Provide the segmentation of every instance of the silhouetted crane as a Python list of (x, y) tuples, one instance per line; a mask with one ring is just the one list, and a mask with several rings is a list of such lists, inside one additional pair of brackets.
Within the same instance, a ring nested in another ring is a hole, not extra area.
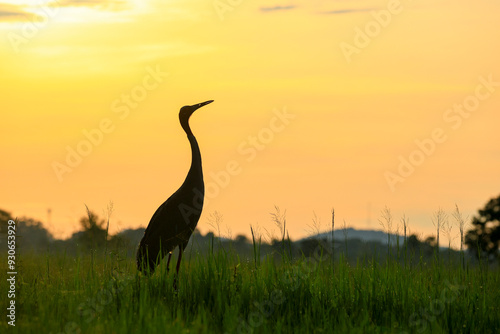
[(214, 101), (210, 100), (196, 105), (182, 107), (179, 114), (180, 124), (186, 133), (191, 146), (192, 156), (191, 166), (184, 182), (179, 189), (166, 200), (156, 211), (152, 217), (137, 250), (137, 265), (139, 270), (147, 274), (152, 274), (162, 258), (168, 253), (167, 271), (169, 267), (172, 253), (178, 245), (179, 252), (176, 271), (178, 275), (183, 252), (199, 220), (202, 210), (204, 198), (204, 187), (201, 156), (198, 144), (189, 126), (189, 118), (196, 110)]

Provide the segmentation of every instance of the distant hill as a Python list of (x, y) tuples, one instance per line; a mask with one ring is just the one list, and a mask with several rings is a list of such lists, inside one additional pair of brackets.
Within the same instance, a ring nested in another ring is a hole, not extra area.
[[(334, 230), (334, 238), (337, 242), (340, 241), (344, 241), (346, 237), (348, 240), (357, 239), (366, 242), (378, 242), (386, 245), (388, 241), (388, 237), (386, 232), (382, 231), (374, 230), (359, 230), (352, 228), (344, 229), (338, 229)], [(306, 240), (315, 238), (318, 239), (326, 239), (330, 241), (332, 236), (330, 231), (300, 239), (298, 241)], [(390, 239), (391, 245), (396, 245), (397, 241), (398, 237), (400, 245), (402, 245), (404, 241), (404, 237), (394, 234), (390, 234)]]

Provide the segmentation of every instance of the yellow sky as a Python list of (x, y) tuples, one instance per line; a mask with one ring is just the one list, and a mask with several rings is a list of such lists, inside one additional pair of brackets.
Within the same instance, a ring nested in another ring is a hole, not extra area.
[[(432, 233), (431, 215), (440, 207), (451, 212), (456, 202), (466, 214), (473, 214), (492, 197), (499, 195), (500, 143), (500, 87), (498, 3), (490, 1), (364, 1), (252, 1), (62, 0), (50, 2), (1, 0), (0, 5), (0, 83), (2, 119), (0, 208), (19, 216), (28, 215), (47, 222), (47, 208), (52, 210), (50, 229), (57, 237), (66, 237), (79, 228), (78, 220), (85, 212), (84, 204), (100, 213), (111, 200), (114, 204), (111, 232), (147, 225), (155, 209), (182, 183), (190, 163), (189, 144), (177, 121), (179, 107), (212, 99), (216, 102), (196, 112), (190, 123), (202, 150), (205, 179), (209, 191), (199, 229), (208, 231), (207, 217), (217, 209), (224, 217), (221, 230), (248, 234), (250, 223), (272, 231), (269, 213), (277, 205), (287, 212), (287, 225), (292, 238), (306, 236), (315, 211), (327, 229), (331, 207), (335, 207), (338, 226), (344, 221), (354, 228), (380, 228), (377, 220), (384, 205), (392, 209), (396, 221), (404, 213), (410, 217), (411, 229), (424, 235)], [(238, 166), (226, 183), (227, 164)], [(80, 158), (68, 157), (69, 151), (81, 151)]]

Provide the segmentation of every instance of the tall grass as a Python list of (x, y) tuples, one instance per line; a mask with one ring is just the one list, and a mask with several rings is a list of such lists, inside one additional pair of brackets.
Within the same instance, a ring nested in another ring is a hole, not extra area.
[(334, 236), (335, 224), (335, 212), (333, 207), (331, 211), (332, 216), (331, 221), (331, 254), (332, 270), (334, 270), (335, 249), (335, 240)]
[[(388, 262), (391, 255), (391, 249), (392, 251), (390, 236), (391, 238), (393, 219), (393, 217), (390, 209), (386, 206), (382, 211), (381, 213), (381, 217), (379, 220), (379, 222), (383, 229), (386, 231), (387, 235), (387, 246)], [(398, 245), (398, 249), (399, 251), (399, 247)]]
[[(2, 332), (33, 333), (182, 333), (190, 332), (205, 333), (265, 333), (315, 332), (393, 333), (495, 333), (500, 326), (499, 309), (500, 292), (497, 288), (500, 283), (499, 272), (471, 270), (460, 276), (461, 267), (451, 267), (440, 276), (432, 265), (416, 270), (409, 270), (394, 263), (385, 268), (374, 261), (364, 260), (351, 267), (344, 261), (335, 261), (335, 271), (327, 256), (300, 259), (293, 263), (277, 265), (271, 257), (266, 257), (259, 267), (251, 263), (237, 263), (220, 250), (183, 262), (177, 292), (172, 288), (173, 276), (167, 274), (165, 266), (161, 266), (155, 275), (148, 277), (138, 274), (132, 260), (116, 262), (93, 253), (74, 259), (62, 255), (49, 257), (50, 266), (39, 260), (44, 254), (25, 255), (19, 277), (18, 315), (16, 328), (10, 328), (2, 321)], [(5, 280), (1, 281), (0, 288), (6, 291)], [(7, 305), (2, 301), (2, 310)]]
[(445, 211), (441, 208), (439, 208), (434, 214), (432, 221), (434, 225), (436, 228), (436, 258), (439, 265), (440, 262), (440, 232), (443, 228), (444, 224), (447, 223), (447, 215)]
[[(408, 252), (408, 239), (407, 232), (409, 225), (409, 218), (404, 215), (403, 215), (401, 219), (401, 223), (403, 224), (404, 242), (404, 263), (405, 269), (407, 268)], [(398, 251), (399, 249), (399, 243), (398, 245)]]
[(460, 236), (460, 245), (461, 263), (463, 268), (465, 269), (465, 259), (463, 247), (464, 245), (464, 231), (467, 225), (468, 216), (464, 218), (462, 213), (460, 211), (457, 204), (455, 204), (455, 210), (453, 213), (453, 217), (454, 217), (459, 228)]
[[(168, 273), (164, 264), (160, 265), (152, 277), (144, 276), (137, 271), (133, 259), (111, 257), (98, 252), (82, 253), (75, 258), (64, 255), (23, 254), (18, 276), (17, 315), (16, 327), (9, 327), (4, 320), (0, 323), (0, 332), (28, 333), (269, 333), (496, 333), (500, 326), (500, 277), (498, 269), (482, 270), (470, 267), (466, 271), (460, 266), (447, 265), (446, 270), (439, 270), (444, 264), (436, 262), (415, 267), (402, 265), (391, 257), (383, 266), (373, 258), (360, 259), (354, 265), (342, 260), (334, 261), (328, 247), (322, 247), (312, 256), (277, 262), (274, 257), (260, 253), (261, 235), (251, 226), (254, 262), (242, 261), (230, 251), (220, 248), (185, 259), (181, 266), (177, 291), (173, 287), (174, 275)], [(286, 244), (285, 219), (279, 220), (282, 224), (281, 241)], [(1, 280), (0, 291), (7, 291), (6, 280)], [(0, 308), (5, 310), (7, 306), (2, 297)], [(332, 226), (335, 219), (332, 210)]]

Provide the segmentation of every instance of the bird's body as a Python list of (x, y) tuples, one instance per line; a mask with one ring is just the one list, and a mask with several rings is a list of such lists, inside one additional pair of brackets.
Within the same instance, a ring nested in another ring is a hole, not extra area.
[(189, 118), (195, 110), (211, 102), (207, 101), (196, 105), (182, 107), (179, 116), (181, 125), (186, 133), (191, 146), (192, 156), (191, 166), (184, 182), (179, 189), (166, 200), (156, 211), (152, 217), (141, 241), (137, 253), (137, 265), (139, 270), (148, 273), (152, 273), (159, 262), (166, 254), (169, 254), (167, 269), (170, 261), (171, 253), (179, 246), (179, 256), (176, 269), (178, 273), (181, 260), (182, 253), (186, 247), (190, 237), (194, 230), (201, 215), (204, 197), (204, 186), (202, 168), (201, 156), (198, 144), (195, 137), (192, 133), (188, 122)]

